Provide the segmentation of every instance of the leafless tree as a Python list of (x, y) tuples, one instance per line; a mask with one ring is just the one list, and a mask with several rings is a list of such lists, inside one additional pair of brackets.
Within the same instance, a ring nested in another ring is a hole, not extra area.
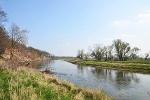
[(130, 57), (131, 59), (135, 59), (139, 57), (138, 56), (137, 53), (141, 50), (137, 47), (134, 47), (134, 48), (130, 50)]
[(150, 54), (150, 51), (149, 53), (145, 53), (145, 55), (144, 59), (147, 60)]
[(114, 59), (113, 58), (113, 45), (109, 46), (104, 46), (104, 51), (105, 61), (110, 60)]
[(104, 58), (105, 52), (105, 47), (101, 46), (103, 45), (97, 44), (93, 46), (95, 47), (93, 48), (95, 49), (91, 50), (91, 56), (98, 60), (102, 60)]
[(2, 26), (2, 23), (8, 21), (7, 14), (6, 12), (1, 9), (1, 6), (0, 9), (0, 26)]
[(9, 44), (9, 37), (4, 27), (0, 26), (0, 56), (5, 50), (5, 48), (7, 48)]
[(27, 38), (26, 33), (28, 33), (28, 31), (23, 29), (22, 29), (15, 24), (13, 23), (11, 26), (10, 33), (9, 34), (11, 39), (11, 43), (10, 50), (11, 48), (10, 53), (10, 59), (12, 59), (13, 58), (14, 50), (19, 50), (21, 45), (26, 45), (27, 41)]
[(84, 58), (84, 50), (82, 48), (81, 50), (79, 49), (77, 53), (77, 58), (82, 59)]
[(8, 19), (7, 20), (7, 15), (1, 8), (0, 6), (0, 55), (3, 53), (8, 43), (8, 39), (9, 41), (8, 35), (3, 25), (2, 24), (2, 23), (7, 21)]
[(131, 46), (130, 48), (129, 43), (124, 42), (119, 39), (115, 40), (114, 39), (113, 43), (115, 50), (117, 58), (121, 61), (127, 60), (127, 59), (129, 55), (128, 56), (130, 49), (131, 51)]

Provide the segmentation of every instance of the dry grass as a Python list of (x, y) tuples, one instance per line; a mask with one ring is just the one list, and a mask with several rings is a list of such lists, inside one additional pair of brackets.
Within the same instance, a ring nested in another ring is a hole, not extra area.
[(15, 69), (8, 69), (10, 68), (4, 69), (3, 68), (0, 72), (0, 100), (111, 100), (100, 90), (90, 90), (83, 88), (79, 88), (75, 86), (75, 85), (65, 81), (60, 81), (57, 77), (53, 77), (49, 75), (40, 73), (40, 72), (34, 69), (22, 67), (20, 67)]

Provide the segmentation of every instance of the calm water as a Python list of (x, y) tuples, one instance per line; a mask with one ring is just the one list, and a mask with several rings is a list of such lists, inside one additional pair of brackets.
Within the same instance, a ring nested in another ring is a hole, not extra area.
[(54, 61), (39, 62), (37, 66), (39, 70), (45, 70), (46, 68), (52, 70), (53, 74), (54, 75), (58, 76), (60, 79), (65, 80), (66, 80), (75, 84), (78, 86), (95, 89), (103, 89), (104, 92), (108, 95), (118, 100), (150, 100), (150, 75), (142, 74), (127, 72), (113, 70), (103, 69), (97, 69), (90, 66), (81, 66), (75, 65), (64, 61), (56, 60), (52, 60)]

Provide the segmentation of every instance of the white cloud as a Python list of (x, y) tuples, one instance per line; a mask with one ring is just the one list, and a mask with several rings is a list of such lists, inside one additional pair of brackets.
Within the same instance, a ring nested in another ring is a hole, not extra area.
[(150, 14), (138, 14), (137, 17), (142, 18), (150, 18)]
[(114, 21), (112, 24), (115, 26), (121, 26), (121, 23), (118, 21)]
[(138, 19), (136, 23), (138, 25), (150, 24), (150, 11), (149, 11), (145, 14), (138, 14), (137, 17)]
[(127, 34), (121, 34), (121, 38), (126, 38), (131, 39), (135, 39), (136, 36), (135, 35)]
[[(109, 37), (112, 38), (112, 40), (116, 39), (120, 39), (126, 42), (131, 43), (129, 44), (133, 47), (136, 46), (140, 48), (141, 50), (141, 52), (140, 52), (142, 55), (147, 52), (150, 51), (150, 47), (147, 45), (149, 45), (150, 29), (149, 31), (150, 23), (150, 10), (149, 12), (137, 14), (133, 20), (120, 20), (116, 21), (116, 20), (111, 23), (113, 28), (115, 29), (114, 31), (116, 35), (113, 37)], [(107, 39), (111, 40), (109, 38)], [(123, 34), (120, 34), (121, 33)]]
[[(104, 37), (102, 40), (105, 42), (103, 43), (109, 43), (109, 46), (111, 44), (113, 40), (120, 39), (123, 41), (130, 43), (133, 41), (134, 41), (138, 38), (134, 35), (132, 34), (128, 34), (122, 33), (124, 34), (119, 34), (109, 37), (111, 36)], [(107, 44), (103, 44), (105, 45)]]
[(112, 23), (113, 25), (118, 27), (119, 25), (119, 27), (122, 26), (130, 25), (131, 23), (131, 21), (127, 20), (123, 20), (119, 21), (113, 21)]
[(138, 25), (145, 24), (145, 20), (141, 19), (137, 21), (136, 24)]
[(142, 14), (137, 14), (135, 19), (137, 20), (132, 21), (134, 20), (123, 20), (113, 21), (112, 24), (113, 26), (118, 27), (129, 27), (139, 25), (150, 24), (150, 11), (146, 12), (148, 13)]

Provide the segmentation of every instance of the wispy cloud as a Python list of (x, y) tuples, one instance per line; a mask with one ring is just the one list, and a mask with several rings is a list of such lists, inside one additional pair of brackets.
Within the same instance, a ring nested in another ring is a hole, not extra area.
[[(150, 18), (150, 14), (138, 14), (137, 17), (142, 18)], [(150, 12), (149, 11), (149, 13), (150, 13)]]
[(107, 41), (116, 39), (120, 39), (129, 43), (133, 46), (136, 46), (140, 48), (141, 50), (141, 54), (143, 54), (149, 51), (150, 49), (150, 47), (149, 47), (145, 45), (149, 45), (149, 38), (147, 37), (150, 37), (150, 29), (149, 31), (150, 23), (150, 11), (145, 12), (147, 13), (140, 13), (136, 15), (134, 16), (136, 17), (130, 18), (133, 20), (116, 20), (112, 22), (111, 23), (112, 26), (115, 31), (114, 31), (116, 35), (112, 36), (114, 37), (107, 38)]
[(109, 42), (116, 39), (128, 40), (132, 40), (136, 39), (136, 36), (132, 34), (126, 34), (122, 33), (124, 34), (119, 34), (112, 37), (113, 36), (109, 37), (106, 37), (102, 39), (105, 41), (109, 41)]
[(142, 14), (137, 14), (135, 19), (137, 20), (116, 20), (110, 23), (114, 26), (117, 27), (128, 27), (137, 25), (150, 24), (150, 11), (149, 11), (144, 14), (140, 13)]
[(122, 38), (135, 39), (136, 37), (136, 36), (131, 34), (121, 34), (121, 38)]
[(118, 21), (114, 21), (113, 20), (112, 25), (115, 26), (119, 27), (129, 25), (131, 24), (131, 21), (127, 20), (122, 20)]
[(136, 23), (137, 25), (150, 24), (150, 12), (149, 12), (145, 14), (139, 14), (137, 15), (138, 19), (138, 21)]

